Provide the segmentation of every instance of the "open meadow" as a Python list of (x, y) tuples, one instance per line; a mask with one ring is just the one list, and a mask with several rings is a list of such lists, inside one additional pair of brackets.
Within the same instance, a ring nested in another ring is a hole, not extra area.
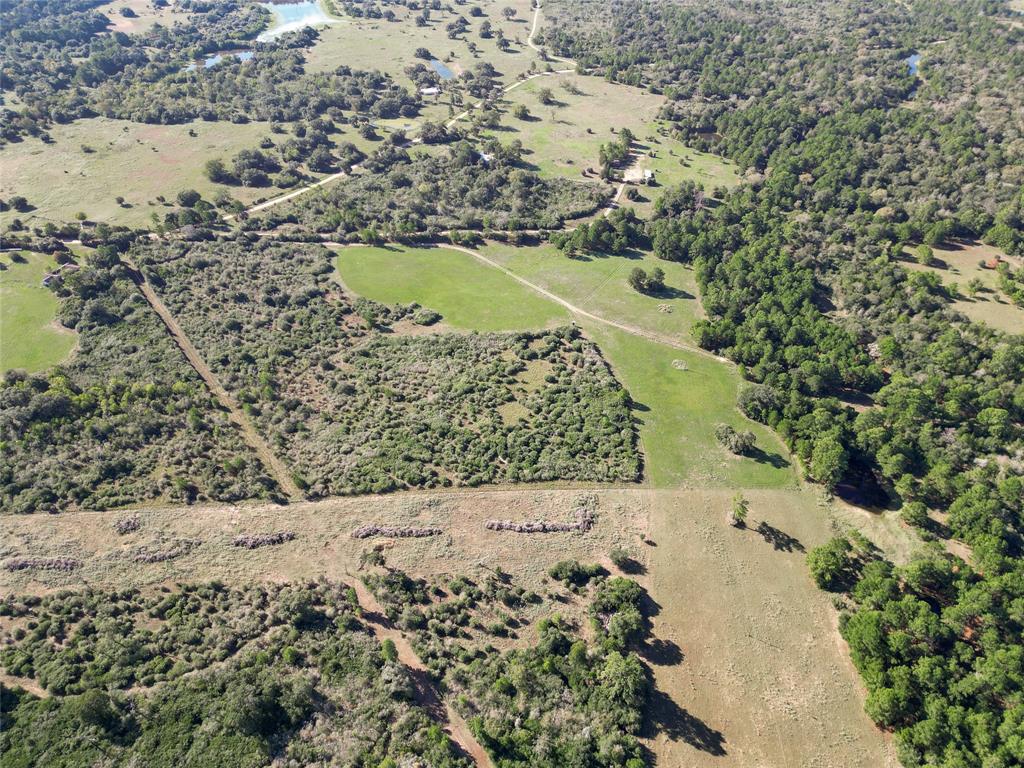
[(0, 197), (5, 199), (15, 194), (25, 197), (35, 209), (23, 214), (11, 210), (0, 214), (0, 224), (5, 225), (17, 217), (29, 225), (75, 220), (79, 212), (91, 220), (131, 226), (152, 226), (151, 215), (155, 213), (162, 219), (166, 209), (155, 199), (161, 195), (171, 202), (180, 190), (192, 188), (209, 198), (222, 188), (246, 204), (272, 194), (268, 189), (220, 186), (210, 181), (202, 171), (207, 159), (227, 159), (240, 150), (255, 148), (261, 138), (270, 134), (267, 123), (197, 122), (173, 125), (145, 124), (99, 117), (54, 126), (51, 130), (52, 144), (32, 138), (0, 147), (0, 162), (5, 170), (0, 176)]
[(0, 264), (4, 268), (0, 272), (0, 370), (21, 369), (31, 372), (39, 371), (61, 362), (75, 346), (75, 334), (56, 323), (58, 302), (53, 293), (41, 284), (45, 275), (58, 267), (54, 258), (36, 253), (7, 253), (0, 254)]
[[(487, 0), (474, 4), (484, 13), (475, 17), (464, 7), (456, 7), (453, 13), (444, 9), (431, 11), (429, 19), (422, 27), (414, 19), (421, 12), (398, 5), (387, 6), (395, 15), (394, 20), (342, 16), (340, 21), (320, 31), (318, 42), (307, 55), (306, 70), (312, 72), (330, 71), (340, 66), (383, 71), (403, 85), (410, 86), (404, 69), (418, 63), (429, 66), (429, 61), (415, 57), (416, 49), (425, 48), (456, 77), (483, 62), (490, 62), (508, 84), (534, 66), (541, 66), (540, 54), (526, 45), (533, 14), (529, 0)], [(466, 33), (458, 39), (450, 39), (445, 27), (459, 16), (465, 17), (469, 23)], [(499, 29), (510, 42), (509, 50), (498, 49), (497, 36)], [(491, 38), (480, 37), (480, 27), (488, 21), (493, 31)], [(507, 19), (501, 11), (510, 7), (517, 13)]]
[[(665, 98), (641, 89), (592, 77), (569, 73), (534, 79), (508, 91), (503, 97), (503, 111), (500, 128), (483, 132), (504, 142), (522, 141), (526, 165), (542, 174), (578, 179), (588, 171), (591, 178), (599, 167), (599, 149), (602, 144), (615, 141), (619, 130), (627, 127), (636, 137), (627, 178), (640, 180), (647, 169), (653, 173), (658, 186), (666, 187), (690, 180), (701, 183), (709, 193), (718, 186), (733, 186), (738, 178), (735, 165), (720, 157), (695, 150), (662, 133), (666, 125), (656, 118)], [(648, 211), (659, 192), (657, 187), (639, 187), (643, 199), (636, 206), (641, 210)], [(524, 107), (528, 114), (517, 118), (513, 112)]]
[[(113, 0), (95, 9), (100, 13), (107, 15), (111, 20), (111, 26), (114, 31), (130, 34), (139, 34), (147, 31), (157, 24), (170, 27), (177, 21), (183, 20), (184, 16), (173, 2), (160, 5), (154, 0)], [(127, 15), (121, 11), (128, 11)]]
[[(1007, 260), (1013, 269), (1021, 269), (1022, 259), (1015, 257), (1008, 257), (996, 248), (977, 242), (954, 242), (933, 247), (934, 259), (932, 265), (923, 265), (918, 263), (909, 249), (905, 251), (906, 259), (902, 262), (905, 267), (913, 271), (927, 271), (937, 274), (944, 285), (949, 286), (955, 283), (958, 290), (958, 296), (952, 303), (953, 308), (962, 313), (975, 322), (979, 322), (1006, 333), (1019, 334), (1024, 333), (1024, 308), (1013, 304), (999, 287), (997, 271), (987, 265), (998, 259)], [(977, 280), (981, 287), (973, 296), (969, 295), (968, 282)]]

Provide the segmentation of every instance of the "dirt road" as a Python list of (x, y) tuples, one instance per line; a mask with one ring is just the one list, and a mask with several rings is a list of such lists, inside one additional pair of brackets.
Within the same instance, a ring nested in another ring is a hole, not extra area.
[(444, 244), (442, 247), (460, 251), (473, 257), (491, 267), (497, 269), (518, 282), (579, 316), (645, 339), (713, 359), (724, 364), (732, 365), (731, 361), (699, 347), (682, 341), (676, 338), (610, 319), (593, 313), (573, 304), (559, 296), (515, 273), (494, 260), (474, 250), (456, 245)]
[(285, 493), (294, 500), (301, 500), (303, 496), (284, 463), (278, 458), (259, 434), (248, 417), (212, 371), (168, 309), (139, 270), (132, 265), (133, 276), (144, 297), (161, 320), (190, 364), (204, 381), (211, 392), (227, 411), (232, 421), (238, 426), (243, 437)]
[(349, 581), (354, 589), (365, 619), (379, 641), (390, 639), (395, 645), (399, 661), (411, 671), (419, 704), (439, 720), (446, 721), (446, 731), (455, 743), (481, 768), (494, 768), (490, 757), (473, 735), (466, 722), (451, 705), (443, 701), (434, 687), (426, 667), (415, 652), (405, 635), (388, 620), (380, 604), (359, 578), (349, 574)]

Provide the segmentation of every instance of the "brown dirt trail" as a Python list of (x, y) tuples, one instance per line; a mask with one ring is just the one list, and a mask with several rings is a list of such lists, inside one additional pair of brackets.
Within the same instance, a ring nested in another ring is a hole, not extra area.
[(451, 705), (441, 699), (431, 681), (427, 669), (412, 647), (405, 635), (387, 619), (381, 606), (367, 587), (357, 577), (351, 576), (349, 580), (354, 589), (365, 619), (379, 641), (389, 639), (394, 643), (398, 656), (398, 660), (412, 672), (419, 704), (440, 720), (446, 721), (446, 731), (455, 743), (481, 768), (494, 768), (489, 756), (473, 735), (466, 722)]
[(239, 405), (214, 374), (173, 316), (139, 270), (135, 266), (130, 266), (133, 278), (147, 301), (163, 323), (190, 364), (204, 381), (211, 392), (227, 411), (232, 421), (238, 426), (243, 437), (286, 494), (295, 500), (301, 500), (303, 496), (284, 463), (275, 455), (268, 444), (264, 441)]

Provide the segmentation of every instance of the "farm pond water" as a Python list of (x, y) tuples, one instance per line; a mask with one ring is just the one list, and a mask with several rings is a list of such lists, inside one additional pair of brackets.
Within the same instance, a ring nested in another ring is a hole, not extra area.
[(314, 0), (305, 0), (301, 2), (287, 3), (264, 2), (260, 4), (272, 12), (274, 17), (270, 27), (258, 36), (257, 40), (261, 42), (271, 41), (283, 34), (309, 26), (337, 23), (323, 9), (319, 3)]
[(455, 78), (455, 73), (443, 63), (436, 59), (430, 61), (431, 66), (443, 80), (451, 80)]

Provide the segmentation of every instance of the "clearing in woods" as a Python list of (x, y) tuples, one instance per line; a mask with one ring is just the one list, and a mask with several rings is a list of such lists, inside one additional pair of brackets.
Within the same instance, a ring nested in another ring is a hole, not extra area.
[[(959, 296), (952, 303), (953, 308), (967, 316), (972, 321), (986, 324), (995, 329), (1014, 334), (1024, 333), (1024, 308), (1013, 304), (998, 286), (998, 275), (997, 270), (983, 266), (999, 258), (1005, 261), (1016, 271), (1024, 266), (1024, 260), (1018, 257), (1009, 257), (997, 248), (973, 241), (947, 243), (933, 248), (934, 258), (932, 265), (922, 265), (914, 260), (914, 254), (911, 249), (906, 249), (903, 266), (913, 271), (926, 271), (936, 273), (946, 287), (956, 282)], [(973, 297), (968, 294), (967, 283), (974, 279), (979, 280), (983, 287)]]
[[(32, 137), (0, 148), (4, 172), (0, 177), (0, 199), (16, 194), (24, 196), (36, 209), (25, 214), (9, 211), (0, 214), (0, 226), (6, 226), (15, 217), (34, 227), (48, 222), (74, 221), (80, 211), (92, 220), (129, 226), (151, 226), (154, 212), (162, 220), (165, 213), (172, 210), (176, 193), (191, 187), (208, 199), (221, 189), (247, 204), (269, 193), (268, 189), (222, 186), (210, 182), (203, 171), (207, 160), (218, 158), (226, 162), (240, 150), (255, 148), (262, 137), (270, 135), (269, 123), (196, 122), (173, 125), (157, 125), (98, 117), (53, 125), (49, 132), (54, 142), (48, 144)], [(162, 195), (169, 201), (166, 207), (155, 199)], [(124, 205), (115, 201), (119, 196), (124, 198)]]
[[(419, 63), (429, 67), (429, 61), (415, 56), (417, 49), (424, 48), (456, 76), (484, 62), (490, 63), (508, 83), (531, 68), (531, 64), (543, 69), (540, 55), (526, 45), (533, 16), (530, 0), (486, 0), (473, 4), (483, 11), (483, 16), (473, 16), (463, 7), (432, 9), (426, 25), (418, 26), (414, 20), (422, 11), (391, 3), (387, 8), (395, 13), (395, 20), (344, 17), (342, 22), (320, 30), (318, 42), (307, 55), (306, 71), (332, 71), (341, 65), (355, 69), (377, 69), (391, 76), (399, 83), (408, 86), (409, 81), (404, 72), (407, 67)], [(457, 39), (449, 38), (445, 27), (461, 15), (469, 24), (466, 34)], [(497, 34), (500, 29), (510, 42), (509, 51), (498, 49)], [(480, 37), (480, 28), (486, 20), (494, 31), (490, 38)], [(508, 21), (501, 11), (508, 6), (517, 13)]]
[[(597, 320), (595, 316), (575, 316), (584, 331), (598, 343), (604, 355), (634, 400), (634, 410), (644, 447), (647, 477), (657, 487), (673, 487), (682, 483), (731, 487), (792, 487), (797, 483), (794, 471), (777, 438), (767, 428), (744, 418), (734, 406), (739, 378), (734, 368), (708, 355), (645, 338)], [(353, 291), (380, 302), (416, 301), (441, 313), (447, 325), (466, 330), (528, 330), (569, 316), (552, 299), (530, 294), (527, 287), (465, 252), (446, 248), (416, 249), (390, 247), (341, 249), (337, 264), (342, 281)], [(716, 443), (713, 434), (716, 423), (728, 423), (738, 429), (750, 429), (757, 435), (760, 452), (750, 459), (733, 456)], [(628, 316), (630, 320), (638, 324), (645, 318)]]
[(53, 257), (35, 253), (3, 253), (0, 257), (0, 301), (0, 371), (19, 368), (33, 373), (48, 368), (63, 361), (75, 346), (76, 334), (60, 325), (56, 320), (58, 300), (50, 290), (42, 285), (43, 277), (58, 267)]
[[(738, 180), (735, 166), (723, 158), (695, 150), (659, 132), (665, 125), (656, 119), (665, 98), (635, 87), (575, 74), (561, 74), (551, 77), (535, 79), (505, 93), (500, 129), (484, 132), (506, 143), (512, 140), (522, 141), (526, 165), (544, 175), (583, 179), (585, 171), (598, 169), (600, 144), (617, 141), (619, 129), (627, 128), (635, 135), (633, 167), (635, 175), (642, 176), (642, 170), (652, 170), (659, 186), (664, 187), (691, 180), (701, 183), (709, 193), (716, 186), (733, 186)], [(643, 211), (648, 210), (659, 189), (640, 186), (639, 191), (643, 199), (631, 204)], [(512, 110), (521, 105), (527, 108), (529, 116), (524, 119), (514, 117)], [(540, 96), (543, 90), (551, 91), (551, 104), (541, 103)]]

